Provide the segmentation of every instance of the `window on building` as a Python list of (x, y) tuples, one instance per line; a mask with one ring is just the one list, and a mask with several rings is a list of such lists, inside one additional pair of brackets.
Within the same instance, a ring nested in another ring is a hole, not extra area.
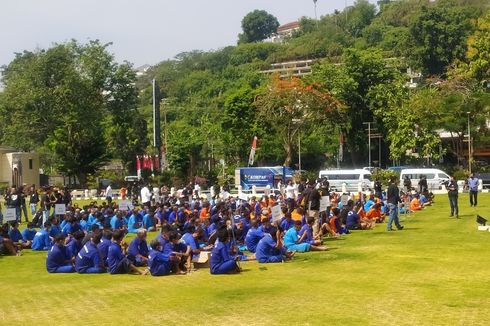
[(29, 169), (32, 170), (33, 168), (33, 159), (29, 159)]

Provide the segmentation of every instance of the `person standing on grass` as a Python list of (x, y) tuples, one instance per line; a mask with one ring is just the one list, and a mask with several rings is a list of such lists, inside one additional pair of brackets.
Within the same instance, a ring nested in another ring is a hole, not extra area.
[(456, 216), (456, 218), (459, 218), (458, 196), (458, 188), (459, 188), (457, 183), (453, 176), (451, 176), (449, 181), (446, 184), (446, 188), (448, 192), (448, 196), (450, 205), (450, 217)]
[(470, 198), (470, 206), (477, 206), (478, 187), (479, 183), (479, 179), (475, 177), (473, 173), (471, 173), (470, 176), (467, 181), (468, 183), (469, 192)]
[(313, 233), (314, 237), (318, 236), (320, 231), (319, 222), (319, 217), (320, 201), (321, 197), (319, 191), (315, 188), (315, 184), (312, 180), (311, 182), (309, 182), (307, 190), (305, 192), (305, 201), (304, 199), (305, 208), (307, 211), (307, 215), (314, 218), (315, 222), (313, 226)]
[(40, 200), (39, 201), (39, 196), (34, 184), (30, 187), (29, 194), (30, 197), (29, 204), (32, 217), (34, 217), (37, 211), (37, 206)]
[(397, 183), (397, 177), (390, 177), (390, 184), (387, 191), (387, 205), (389, 209), (389, 219), (387, 227), (387, 231), (392, 231), (392, 225), (394, 222), (398, 230), (401, 230), (405, 227), (400, 224), (399, 219), (398, 203), (402, 202), (399, 195), (399, 189)]
[(10, 191), (5, 197), (7, 208), (13, 208), (15, 209), (16, 221), (20, 222), (21, 216), (21, 195), (18, 190), (16, 186), (13, 186)]
[(112, 203), (113, 193), (112, 186), (111, 188), (111, 184), (110, 182), (106, 188), (105, 195), (106, 195), (106, 199), (109, 205)]

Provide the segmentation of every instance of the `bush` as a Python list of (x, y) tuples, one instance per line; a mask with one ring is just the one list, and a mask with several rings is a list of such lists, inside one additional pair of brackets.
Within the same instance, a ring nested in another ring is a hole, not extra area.
[(395, 171), (391, 170), (377, 169), (372, 173), (373, 180), (375, 180), (379, 179), (381, 182), (383, 186), (385, 186), (389, 185), (389, 182), (392, 177), (399, 179), (399, 174)]

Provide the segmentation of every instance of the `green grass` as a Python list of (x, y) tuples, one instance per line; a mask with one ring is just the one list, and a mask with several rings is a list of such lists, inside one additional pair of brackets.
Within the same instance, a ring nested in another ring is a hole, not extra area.
[(342, 240), (328, 242), (334, 249), (329, 252), (298, 254), (291, 263), (262, 265), (255, 262), (243, 262), (243, 274), (226, 276), (211, 276), (208, 270), (200, 270), (189, 275), (161, 277), (123, 275), (117, 276), (106, 275), (48, 274), (44, 266), (45, 253), (24, 252), (23, 257), (0, 257), (0, 324), (9, 325), (66, 325), (207, 324), (212, 325), (232, 324), (371, 325), (488, 325), (490, 318), (490, 263), (489, 254), (490, 232), (476, 232), (475, 216), (477, 211), (483, 216), (490, 217), (490, 194), (480, 194), (480, 207), (474, 209), (469, 207), (467, 194), (460, 197), (461, 220), (448, 219), (448, 205), (446, 196), (438, 196), (436, 205), (418, 213), (402, 218), (407, 230), (386, 233), (384, 224), (371, 231), (358, 231)]

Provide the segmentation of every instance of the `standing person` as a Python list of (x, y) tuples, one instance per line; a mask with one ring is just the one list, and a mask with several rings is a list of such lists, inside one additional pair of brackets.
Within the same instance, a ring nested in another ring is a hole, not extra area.
[[(26, 201), (26, 197), (27, 195), (23, 186), (19, 188), (19, 193), (21, 200), (21, 215), (22, 217), (23, 214), (26, 222), (26, 223), (29, 222), (28, 217), (27, 205)], [(20, 218), (20, 223), (22, 222), (22, 218), (21, 216)]]
[(22, 200), (21, 195), (16, 187), (17, 186), (13, 186), (10, 191), (5, 197), (7, 208), (13, 208), (15, 209), (16, 221), (20, 222), (21, 214), (21, 202)]
[(39, 197), (39, 195), (35, 187), (35, 185), (31, 185), (29, 193), (30, 197), (30, 201), (29, 199), (31, 215), (34, 217), (37, 211), (37, 206), (40, 200)]
[(458, 197), (458, 185), (456, 181), (452, 175), (449, 180), (446, 184), (446, 188), (448, 191), (448, 195), (450, 206), (451, 211), (450, 213), (450, 217), (452, 217), (456, 214), (456, 218), (459, 218)]
[(387, 205), (389, 209), (389, 221), (387, 227), (387, 231), (393, 231), (392, 226), (393, 222), (394, 222), (398, 230), (402, 230), (404, 227), (399, 222), (398, 209), (398, 205), (401, 201), (399, 194), (399, 189), (396, 183), (397, 179), (396, 177), (391, 177), (389, 186), (387, 192)]
[(375, 195), (379, 197), (380, 198), (382, 198), (382, 184), (378, 177), (375, 181), (374, 184), (374, 189)]
[(412, 187), (412, 183), (411, 180), (408, 175), (406, 175), (403, 181), (403, 185), (405, 186), (406, 192), (410, 192)]
[(106, 188), (105, 195), (106, 195), (106, 199), (109, 205), (110, 203), (111, 205), (113, 196), (113, 191), (111, 185), (111, 183), (110, 182)]
[(151, 198), (152, 196), (150, 191), (148, 185), (145, 184), (142, 188), (141, 191), (141, 199), (142, 207), (146, 207), (144, 206), (150, 207), (151, 205)]
[(467, 181), (468, 183), (470, 198), (470, 206), (477, 206), (477, 199), (478, 191), (479, 179), (475, 177), (473, 173), (471, 173), (470, 176)]
[(419, 181), (418, 186), (419, 184), (419, 193), (426, 193), (424, 192), (428, 191), (428, 186), (427, 177), (424, 175), (422, 175), (420, 180)]
[(292, 211), (294, 209), (295, 205), (295, 194), (296, 188), (293, 184), (293, 180), (289, 180), (285, 190), (288, 208)]
[(319, 217), (320, 201), (321, 197), (319, 191), (315, 188), (315, 184), (312, 180), (308, 185), (308, 187), (305, 193), (305, 198), (304, 202), (305, 204), (305, 208), (308, 212), (308, 216), (312, 217), (316, 220), (313, 226), (313, 236), (316, 237), (319, 235), (320, 228), (319, 227)]

